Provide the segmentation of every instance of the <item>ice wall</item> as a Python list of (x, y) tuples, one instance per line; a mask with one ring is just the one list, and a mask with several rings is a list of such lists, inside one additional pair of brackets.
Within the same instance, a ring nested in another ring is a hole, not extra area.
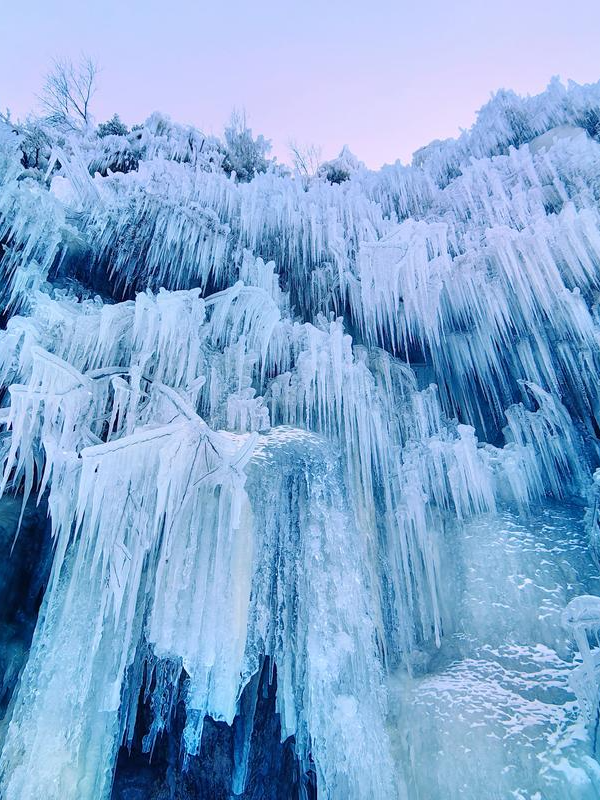
[[(333, 798), (409, 798), (428, 790), (410, 760), (427, 738), (397, 747), (397, 732), (422, 710), (388, 693), (389, 676), (413, 676), (425, 653), (445, 654), (460, 633), (456, 615), (465, 614), (465, 634), (486, 641), (455, 579), (479, 521), (538, 514), (552, 502), (577, 503), (585, 496), (598, 460), (600, 360), (597, 298), (600, 285), (600, 88), (552, 83), (545, 94), (524, 100), (502, 92), (483, 109), (471, 133), (418, 151), (410, 168), (395, 164), (373, 174), (356, 162), (343, 183), (329, 183), (324, 173), (307, 182), (275, 168), (243, 184), (222, 172), (218, 142), (156, 116), (128, 137), (97, 138), (90, 132), (59, 140), (50, 133), (41, 168), (23, 168), (27, 132), (0, 125), (0, 265), (5, 326), (0, 335), (2, 493), (18, 496), (23, 515), (36, 499), (48, 503), (54, 548), (52, 569), (30, 651), (4, 723), (0, 779), (5, 800), (109, 798), (119, 746), (138, 741), (143, 686), (151, 718), (141, 740), (149, 753), (162, 737), (174, 736), (175, 697), (183, 697), (185, 716), (179, 743), (183, 767), (202, 755), (206, 719), (232, 724), (241, 717), (244, 693), (268, 662), (277, 670), (276, 706), (282, 739), (292, 742), (301, 771), (316, 773), (318, 796)], [(242, 796), (247, 786), (253, 723), (245, 718), (231, 778), (231, 793)], [(546, 642), (544, 626), (534, 625), (525, 636), (529, 648)], [(440, 731), (435, 716), (424, 714), (421, 730)], [(491, 555), (480, 571), (498, 581)], [(482, 604), (493, 617), (494, 600), (486, 595)]]

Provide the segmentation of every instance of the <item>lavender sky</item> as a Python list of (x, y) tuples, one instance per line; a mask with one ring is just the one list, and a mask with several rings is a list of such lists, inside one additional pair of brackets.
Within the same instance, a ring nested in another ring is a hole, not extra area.
[(129, 124), (142, 121), (154, 110), (162, 110), (178, 121), (193, 123), (207, 132), (220, 133), (233, 107), (245, 108), (253, 131), (272, 139), (276, 156), (286, 161), (289, 139), (321, 145), (325, 158), (335, 155), (345, 143), (372, 168), (397, 159), (408, 162), (413, 151), (433, 139), (453, 136), (473, 122), (477, 110), (497, 88), (506, 87), (522, 93), (538, 93), (553, 75), (586, 83), (600, 79), (600, 0), (511, 0), (471, 2), (452, 0), (344, 0), (307, 0), (303, 2), (219, 0), (27, 0), (0, 0), (0, 108), (9, 107), (18, 118), (34, 108), (44, 75), (53, 56), (77, 57), (83, 51), (93, 56), (102, 68), (93, 110), (99, 122), (117, 112)]

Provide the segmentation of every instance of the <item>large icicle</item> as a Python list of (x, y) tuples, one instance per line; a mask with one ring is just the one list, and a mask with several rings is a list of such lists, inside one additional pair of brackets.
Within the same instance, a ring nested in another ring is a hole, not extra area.
[[(46, 448), (46, 459), (54, 460), (50, 502), (56, 551), (51, 584), (6, 735), (1, 766), (4, 797), (23, 799), (42, 795), (52, 800), (108, 797), (112, 780), (112, 766), (120, 736), (120, 704), (126, 672), (144, 635), (159, 655), (179, 656), (198, 688), (191, 693), (190, 708), (232, 721), (245, 642), (250, 583), (249, 538), (243, 468), (252, 451), (253, 438), (241, 446), (211, 431), (174, 392), (157, 384), (153, 390), (176, 418), (167, 424), (141, 427), (112, 442), (86, 447), (66, 458), (62, 451)], [(181, 603), (170, 591), (176, 573)], [(194, 574), (192, 591), (186, 591), (184, 575)], [(43, 422), (54, 429), (47, 435), (57, 437), (55, 418)], [(179, 624), (186, 615), (195, 634)], [(195, 564), (204, 572), (204, 582), (192, 569)], [(45, 676), (43, 687), (36, 683), (41, 672)]]

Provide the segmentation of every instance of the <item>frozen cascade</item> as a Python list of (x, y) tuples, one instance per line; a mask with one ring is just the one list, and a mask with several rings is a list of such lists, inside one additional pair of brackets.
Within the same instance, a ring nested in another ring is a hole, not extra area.
[(552, 82), (544, 94), (526, 99), (501, 91), (481, 111), (471, 132), (418, 150), (412, 163), (370, 172), (346, 149), (312, 179), (301, 180), (275, 164), (246, 182), (225, 168), (222, 142), (156, 114), (130, 134), (100, 138), (92, 131), (60, 137), (45, 130), (31, 167), (31, 132), (0, 121), (0, 385), (0, 546), (7, 555), (0, 577), (7, 594), (1, 645), (0, 793), (5, 800), (162, 800), (169, 798), (481, 799), (590, 800), (600, 793), (598, 738), (600, 683), (599, 485), (600, 445), (600, 87)]

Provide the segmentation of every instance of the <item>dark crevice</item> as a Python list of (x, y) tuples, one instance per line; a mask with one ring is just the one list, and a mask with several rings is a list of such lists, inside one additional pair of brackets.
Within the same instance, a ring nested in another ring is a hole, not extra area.
[(200, 753), (184, 762), (180, 745), (186, 720), (184, 697), (186, 678), (182, 676), (175, 714), (169, 729), (159, 736), (151, 755), (143, 752), (143, 739), (152, 724), (152, 710), (149, 700), (144, 701), (145, 687), (141, 691), (134, 736), (131, 748), (120, 747), (113, 784), (112, 800), (235, 800), (316, 800), (316, 780), (312, 767), (304, 771), (297, 757), (292, 736), (282, 743), (280, 719), (276, 709), (276, 672), (265, 659), (262, 670), (254, 676), (244, 690), (239, 705), (239, 712), (231, 726), (207, 717), (204, 723)]
[(33, 500), (27, 503), (20, 531), (17, 536), (18, 521), (23, 498), (6, 496), (0, 500), (0, 596), (3, 600), (0, 604), (0, 717), (4, 716), (27, 658), (49, 576), (52, 562), (52, 543), (46, 503), (42, 502), (37, 508)]

